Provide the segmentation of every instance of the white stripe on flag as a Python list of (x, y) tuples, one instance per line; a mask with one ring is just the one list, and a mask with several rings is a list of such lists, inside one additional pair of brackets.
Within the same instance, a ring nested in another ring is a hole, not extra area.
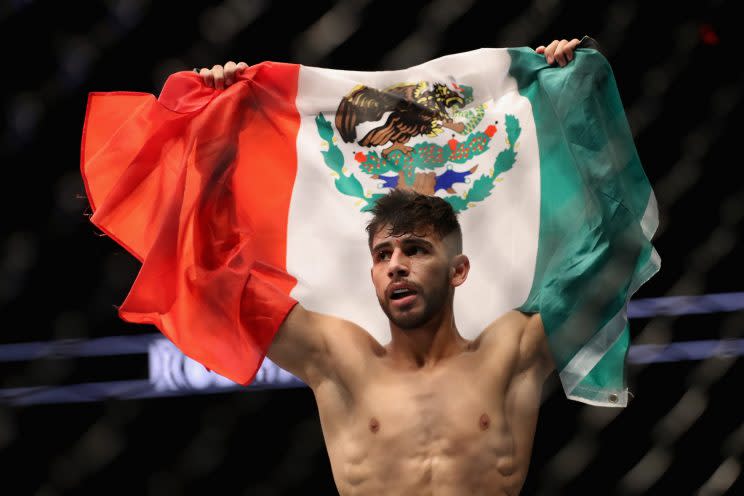
[[(599, 362), (607, 351), (610, 350), (622, 332), (627, 322), (627, 307), (625, 306), (607, 322), (571, 360), (560, 372), (560, 376), (566, 395), (571, 398), (572, 394), (579, 384)], [(612, 394), (618, 395), (618, 402), (611, 402), (616, 406), (625, 406), (625, 401), (621, 397), (624, 391), (617, 391)], [(607, 401), (597, 401), (598, 405), (608, 405)], [(580, 401), (585, 401), (583, 395)]]
[(651, 240), (658, 227), (659, 220), (658, 215), (658, 208), (656, 199), (652, 190), (649, 197), (648, 203), (641, 221), (641, 227), (644, 234), (648, 240)]
[[(373, 72), (343, 71), (301, 66), (296, 105), (302, 119), (297, 139), (298, 167), (288, 218), (287, 271), (300, 277), (291, 295), (311, 310), (337, 316), (357, 323), (383, 344), (390, 340), (389, 322), (379, 307), (370, 275), (371, 261), (364, 227), (371, 215), (360, 211), (362, 200), (341, 193), (335, 186), (335, 178), (321, 154), (331, 146), (320, 137), (315, 120), (320, 113), (333, 125), (335, 147), (343, 154), (344, 174), (355, 177), (370, 194), (383, 194), (390, 190), (360, 170), (356, 153), (380, 152), (387, 146), (363, 147), (356, 142), (344, 143), (335, 127), (335, 114), (342, 97), (361, 84), (378, 89), (401, 83), (454, 81), (473, 87), (473, 102), (467, 108), (486, 104), (485, 115), (475, 130), (483, 132), (487, 125), (495, 124), (497, 130), (486, 152), (465, 163), (449, 163), (453, 170), (461, 173), (477, 165), (477, 170), (465, 181), (453, 185), (457, 195), (464, 195), (477, 179), (491, 173), (497, 154), (507, 147), (505, 114), (517, 117), (521, 131), (515, 145), (517, 156), (512, 168), (495, 177), (490, 195), (459, 214), (463, 234), (464, 252), (472, 262), (468, 281), (456, 291), (455, 312), (458, 329), (465, 338), (475, 338), (491, 322), (505, 312), (517, 307), (527, 298), (534, 277), (540, 221), (540, 193), (539, 150), (530, 101), (519, 94), (516, 82), (508, 75), (511, 59), (506, 49), (482, 49), (437, 59), (405, 70)], [(446, 147), (451, 138), (463, 142), (468, 136), (445, 129), (437, 136), (414, 136), (406, 145), (411, 146), (426, 142)], [(357, 126), (357, 139), (361, 139), (373, 124)], [(388, 117), (386, 113), (374, 126), (382, 126)], [(436, 196), (451, 195), (440, 189)], [(444, 166), (435, 173), (444, 174)]]

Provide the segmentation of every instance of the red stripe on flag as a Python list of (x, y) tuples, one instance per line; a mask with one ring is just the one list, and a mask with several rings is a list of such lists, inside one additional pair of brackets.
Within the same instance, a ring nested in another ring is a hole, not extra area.
[(94, 214), (90, 220), (144, 263), (119, 313), (120, 318), (131, 322), (154, 324), (184, 352), (207, 367), (239, 383), (250, 383), (283, 319), (296, 302), (288, 294), (297, 281), (286, 272), (287, 218), (297, 166), (295, 144), (301, 118), (295, 106), (299, 65), (264, 63), (246, 70), (238, 82), (222, 92), (205, 87), (196, 74), (183, 72), (172, 75), (158, 101), (151, 94), (121, 93), (93, 93), (89, 98), (81, 154), (81, 170)]

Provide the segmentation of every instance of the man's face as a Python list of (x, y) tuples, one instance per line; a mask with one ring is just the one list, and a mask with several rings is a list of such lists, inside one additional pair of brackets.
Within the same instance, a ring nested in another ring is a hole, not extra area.
[(401, 329), (414, 329), (422, 326), (443, 310), (453, 288), (464, 282), (465, 278), (457, 268), (458, 264), (467, 263), (467, 257), (460, 255), (455, 256), (454, 239), (449, 236), (442, 240), (433, 232), (423, 237), (407, 234), (397, 237), (388, 235), (388, 226), (384, 226), (374, 237), (372, 243), (372, 262), (371, 274), (377, 297), (383, 311), (392, 322)]

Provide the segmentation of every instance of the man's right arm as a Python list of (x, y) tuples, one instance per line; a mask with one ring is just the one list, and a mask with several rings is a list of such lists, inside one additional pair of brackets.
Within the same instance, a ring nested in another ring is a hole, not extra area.
[(372, 355), (382, 353), (383, 347), (364, 329), (350, 321), (337, 317), (307, 310), (298, 303), (291, 310), (276, 334), (267, 354), (268, 358), (281, 367), (300, 379), (313, 389), (328, 379), (335, 384), (348, 386), (364, 374), (368, 361)]
[(298, 303), (291, 310), (278, 330), (268, 351), (267, 356), (270, 360), (297, 377), (310, 386), (317, 383), (329, 375), (330, 370), (329, 349), (325, 331), (331, 326), (338, 325), (333, 318), (307, 310)]
[[(268, 351), (267, 356), (270, 360), (297, 377), (311, 387), (319, 384), (327, 378), (341, 382), (354, 376), (364, 362), (368, 351), (380, 346), (364, 329), (347, 320), (307, 310), (298, 303), (291, 310), (279, 328)], [(194, 69), (200, 76), (206, 86), (218, 89), (224, 89), (236, 82), (238, 76), (249, 67), (246, 63), (227, 61), (224, 66), (215, 64), (212, 68)]]
[[(270, 360), (311, 386), (329, 375), (330, 365), (328, 357), (329, 349), (325, 336), (325, 329), (333, 327), (334, 323), (330, 317), (307, 310), (298, 303), (290, 311), (279, 328), (267, 353)], [(221, 90), (235, 83), (238, 75), (249, 66), (244, 62), (227, 61), (224, 65), (215, 65), (210, 68), (193, 69), (200, 75), (205, 86)]]

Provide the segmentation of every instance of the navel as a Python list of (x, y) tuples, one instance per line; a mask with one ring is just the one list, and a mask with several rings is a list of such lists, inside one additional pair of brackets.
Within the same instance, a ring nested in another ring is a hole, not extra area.
[(480, 416), (479, 423), (480, 429), (485, 431), (489, 428), (490, 424), (490, 420), (489, 416), (485, 413), (484, 413)]
[(374, 417), (372, 417), (369, 422), (369, 428), (372, 433), (376, 433), (379, 429), (380, 428), (380, 424), (378, 420)]

